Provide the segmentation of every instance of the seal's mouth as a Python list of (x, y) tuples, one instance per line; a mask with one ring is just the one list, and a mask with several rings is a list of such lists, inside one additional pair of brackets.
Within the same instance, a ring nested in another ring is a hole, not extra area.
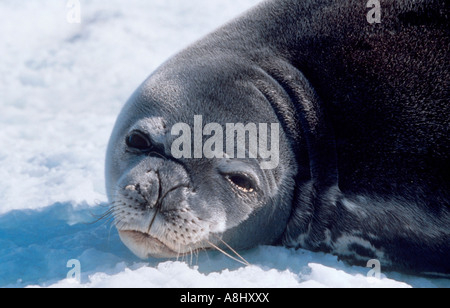
[(119, 235), (123, 243), (137, 256), (142, 259), (146, 259), (150, 257), (159, 258), (169, 258), (180, 257), (194, 252), (200, 249), (205, 250), (211, 247), (179, 247), (179, 251), (176, 251), (165, 244), (160, 240), (150, 235), (150, 234), (132, 230), (119, 230)]

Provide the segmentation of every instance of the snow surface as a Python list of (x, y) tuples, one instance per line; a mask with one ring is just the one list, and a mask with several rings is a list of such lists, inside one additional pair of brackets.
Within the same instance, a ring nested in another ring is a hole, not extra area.
[[(120, 108), (141, 82), (159, 65), (171, 55), (258, 2), (260, 0), (127, 0), (101, 0), (81, 1), (81, 24), (67, 23), (67, 1), (43, 0), (1, 0), (0, 5), (0, 105), (0, 287), (277, 287), (450, 287), (450, 280), (415, 277), (394, 273), (383, 273), (382, 279), (365, 277), (370, 269), (345, 265), (334, 256), (280, 247), (259, 247), (241, 254), (252, 266), (243, 266), (218, 252), (205, 252), (178, 260), (139, 260), (125, 248), (111, 222), (94, 222), (107, 208), (104, 184), (104, 157), (109, 136)], [(78, 259), (81, 265), (81, 283), (67, 278), (67, 260)]]

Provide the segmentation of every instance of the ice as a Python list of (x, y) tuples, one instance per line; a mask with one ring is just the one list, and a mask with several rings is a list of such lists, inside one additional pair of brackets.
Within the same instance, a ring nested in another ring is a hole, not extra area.
[[(263, 246), (242, 252), (242, 256), (252, 265), (245, 266), (216, 251), (207, 251), (170, 260), (151, 259), (144, 261), (137, 258), (122, 244), (116, 230), (108, 219), (97, 220), (107, 210), (106, 206), (73, 205), (68, 203), (58, 203), (38, 210), (14, 210), (0, 216), (0, 287), (69, 287), (73, 288), (104, 287), (146, 287), (185, 288), (226, 287), (232, 288), (245, 287), (253, 288), (300, 287), (363, 287), (367, 288), (392, 287), (449, 287), (449, 280), (409, 276), (397, 273), (382, 272), (381, 279), (367, 276), (369, 268), (349, 266), (343, 263), (333, 256), (327, 254), (269, 246)], [(66, 266), (69, 260), (76, 260), (80, 262), (81, 282), (66, 278), (71, 268)]]

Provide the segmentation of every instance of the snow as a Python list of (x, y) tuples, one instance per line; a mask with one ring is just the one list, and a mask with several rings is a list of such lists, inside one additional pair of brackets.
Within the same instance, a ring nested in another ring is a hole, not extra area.
[[(382, 273), (382, 278), (367, 277), (369, 268), (347, 266), (330, 255), (280, 247), (263, 246), (241, 253), (251, 266), (244, 266), (217, 252), (210, 251), (174, 260), (139, 260), (126, 249), (110, 221), (94, 221), (108, 209), (104, 186), (104, 157), (109, 136), (120, 108), (141, 82), (159, 65), (171, 55), (258, 2), (260, 0), (140, 0), (103, 0), (81, 1), (81, 24), (67, 23), (67, 1), (41, 0), (14, 1), (4, 0), (0, 2), (0, 55), (0, 166), (0, 287), (300, 287), (450, 287), (450, 280), (408, 276), (397, 273)], [(66, 278), (69, 270), (67, 262), (73, 259), (80, 260), (81, 282)]]

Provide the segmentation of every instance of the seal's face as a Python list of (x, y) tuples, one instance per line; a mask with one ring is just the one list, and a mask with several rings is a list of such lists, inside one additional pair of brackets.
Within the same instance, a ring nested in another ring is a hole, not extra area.
[[(226, 138), (222, 136), (217, 141), (223, 137), (224, 150), (219, 149), (220, 141), (212, 147), (216, 154), (197, 153), (196, 149), (204, 150), (213, 131), (206, 132), (207, 123), (214, 123), (216, 136), (221, 125), (226, 133), (226, 123), (277, 122), (274, 112), (264, 107), (267, 103), (250, 91), (257, 90), (236, 83), (235, 78), (229, 86), (225, 80), (212, 94), (209, 83), (197, 81), (182, 81), (154, 74), (136, 93), (123, 109), (111, 138), (107, 155), (106, 176), (108, 193), (112, 206), (116, 226), (125, 245), (139, 257), (175, 257), (221, 245), (224, 241), (236, 249), (248, 248), (260, 244), (271, 244), (281, 237), (289, 217), (295, 168), (292, 157), (288, 155), (287, 143), (282, 134), (276, 136), (280, 150), (285, 152), (279, 163), (272, 169), (262, 168), (262, 159), (256, 155), (233, 159), (225, 152)], [(180, 123), (192, 130), (192, 140), (187, 139), (183, 145), (174, 147)], [(191, 149), (191, 157), (185, 157), (173, 151)], [(200, 148), (193, 143), (201, 141)], [(200, 115), (202, 124), (197, 123)], [(246, 146), (251, 141), (247, 138)]]
[(211, 243), (217, 243), (217, 237), (221, 236), (226, 230), (234, 227), (244, 220), (264, 202), (263, 184), (258, 181), (259, 176), (250, 164), (227, 160), (210, 164), (198, 164), (198, 168), (183, 165), (162, 153), (154, 152), (149, 147), (143, 152), (144, 140), (140, 132), (137, 138), (133, 132), (126, 138), (128, 142), (125, 152), (128, 161), (135, 161), (119, 180), (113, 200), (114, 214), (121, 239), (135, 254), (143, 258), (150, 256), (157, 257), (175, 257), (203, 248), (210, 247)]

